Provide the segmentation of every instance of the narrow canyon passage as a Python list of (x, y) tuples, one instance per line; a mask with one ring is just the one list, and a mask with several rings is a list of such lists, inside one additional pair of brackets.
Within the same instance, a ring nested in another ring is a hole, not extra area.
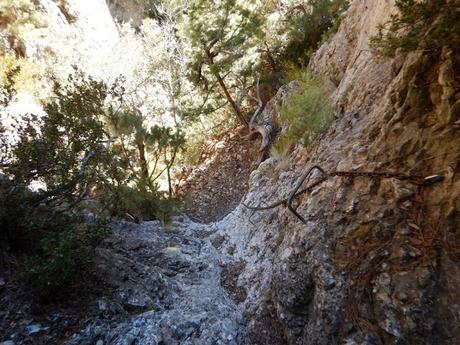
[(112, 344), (242, 344), (244, 335), (241, 311), (221, 285), (222, 256), (209, 240), (216, 231), (216, 225), (195, 224), (183, 216), (164, 229), (158, 221), (146, 222), (139, 224), (124, 222), (114, 224), (114, 232), (97, 251), (95, 262), (96, 274), (111, 287), (113, 293), (94, 302), (94, 308), (90, 308), (86, 319), (91, 320), (86, 327), (69, 338), (65, 344), (95, 344), (99, 340)]
[(460, 345), (460, 35), (460, 0), (276, 0), (0, 0), (0, 73), (0, 223), (0, 345)]

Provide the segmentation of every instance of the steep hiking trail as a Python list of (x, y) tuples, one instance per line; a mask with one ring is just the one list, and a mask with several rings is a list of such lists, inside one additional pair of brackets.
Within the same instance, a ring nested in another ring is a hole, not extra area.
[(237, 133), (244, 131), (243, 127), (231, 130), (231, 134), (208, 141), (201, 150), (197, 164), (189, 171), (185, 171), (179, 182), (178, 193), (183, 201), (182, 206), (184, 210), (192, 219), (204, 223), (214, 222), (221, 219), (236, 207), (240, 202), (243, 195), (247, 192), (249, 175), (255, 166), (254, 158), (257, 154), (257, 142), (248, 140), (242, 140)]
[[(460, 244), (460, 81), (458, 77), (460, 59), (446, 48), (436, 61), (426, 52), (415, 52), (399, 55), (393, 59), (376, 60), (369, 48), (369, 38), (392, 12), (393, 1), (375, 1), (375, 6), (369, 6), (369, 2), (356, 0), (351, 5), (337, 33), (316, 52), (309, 63), (312, 70), (328, 77), (337, 86), (332, 96), (336, 111), (332, 125), (306, 147), (295, 146), (286, 164), (275, 158), (266, 159), (256, 169), (230, 170), (224, 175), (227, 184), (222, 189), (217, 166), (235, 166), (233, 158), (225, 163), (208, 164), (189, 185), (195, 196), (205, 193), (206, 197), (194, 205), (194, 217), (215, 223), (201, 224), (181, 215), (165, 226), (157, 221), (136, 223), (113, 221), (113, 233), (102, 242), (85, 274), (91, 277), (90, 293), (69, 295), (66, 302), (74, 307), (50, 306), (40, 310), (7, 281), (0, 280), (0, 345), (34, 344), (199, 345), (311, 345), (345, 344), (350, 345), (405, 344), (456, 345), (460, 343)], [(221, 192), (238, 178), (241, 183), (229, 204)], [(297, 217), (285, 206), (296, 189), (303, 190), (313, 185), (293, 202)], [(236, 151), (223, 147), (219, 154), (239, 156)], [(209, 183), (211, 175), (217, 182)]]
[(216, 232), (216, 226), (196, 224), (185, 218), (179, 218), (165, 228), (158, 222), (147, 222), (139, 224), (119, 223), (114, 226), (114, 234), (98, 249), (96, 266), (101, 278), (114, 289), (113, 295), (97, 300), (97, 307), (90, 323), (81, 331), (68, 339), (67, 344), (93, 344), (100, 339), (109, 344), (242, 344), (243, 334), (242, 312), (220, 284), (222, 258), (210, 240), (210, 236)]
[[(205, 225), (195, 223), (184, 217), (179, 217), (165, 228), (157, 221), (145, 222), (138, 224), (120, 221), (112, 223), (113, 233), (97, 250), (94, 265), (90, 268), (93, 279), (103, 283), (103, 290), (92, 298), (69, 296), (69, 298), (80, 298), (80, 308), (63, 308), (50, 306), (47, 311), (34, 310), (30, 304), (14, 305), (14, 301), (7, 299), (8, 294), (2, 293), (2, 340), (11, 339), (9, 344), (165, 344), (242, 344), (244, 333), (242, 310), (221, 283), (223, 261), (216, 244), (211, 238), (218, 230), (216, 224)], [(232, 286), (231, 273), (227, 276), (222, 275), (224, 285)], [(3, 290), (8, 290), (9, 286), (3, 286)]]
[[(91, 264), (86, 267), (80, 279), (58, 303), (49, 305), (40, 303), (12, 280), (2, 281), (0, 288), (0, 329), (2, 345), (37, 344), (121, 344), (198, 344), (208, 345), (220, 344), (237, 345), (245, 343), (245, 324), (243, 303), (247, 297), (247, 289), (238, 283), (239, 276), (245, 267), (245, 260), (239, 257), (234, 259), (232, 249), (222, 244), (228, 239), (226, 218), (214, 223), (197, 223), (184, 214), (165, 224), (159, 221), (135, 222), (115, 220), (111, 223), (112, 234), (99, 245)], [(238, 205), (248, 188), (248, 181), (257, 153), (256, 143), (252, 141), (243, 141), (235, 135), (211, 142), (200, 163), (190, 174), (180, 190), (183, 195), (189, 195), (193, 201), (185, 211), (201, 221), (215, 221), (224, 217)], [(245, 227), (235, 236), (235, 241), (240, 241)]]
[(183, 206), (194, 222), (186, 215), (177, 217), (166, 225), (159, 221), (142, 222), (138, 223), (114, 220), (111, 224), (112, 234), (99, 245), (91, 264), (86, 267), (80, 279), (57, 304), (43, 305), (34, 299), (32, 294), (24, 293), (24, 288), (11, 280), (2, 281), (0, 288), (0, 329), (2, 345), (37, 344), (121, 344), (192, 344), (209, 345), (220, 344), (237, 345), (245, 343), (245, 325), (242, 304), (247, 296), (246, 289), (238, 285), (238, 278), (246, 262), (240, 258), (234, 260), (231, 249), (221, 245), (226, 238), (225, 219), (214, 223), (204, 223), (222, 219), (238, 205), (248, 188), (249, 175), (254, 167), (254, 158), (257, 154), (257, 142), (243, 140), (236, 134), (211, 141), (204, 150), (199, 163), (188, 175), (179, 190), (183, 200), (194, 201)]
[[(242, 141), (237, 134), (212, 142), (203, 153), (203, 158), (180, 188), (184, 200), (187, 194), (194, 202), (185, 206), (185, 211), (199, 221), (218, 221), (206, 224), (193, 221), (186, 215), (176, 217), (171, 223), (165, 224), (159, 221), (135, 222), (115, 220), (111, 223), (112, 234), (99, 245), (94, 258), (81, 277), (81, 281), (69, 289), (69, 295), (56, 304), (44, 305), (36, 301), (12, 280), (0, 285), (0, 325), (2, 345), (21, 344), (175, 344), (222, 344), (237, 345), (245, 343), (245, 328), (243, 303), (247, 297), (247, 289), (238, 283), (238, 279), (246, 264), (245, 258), (233, 258), (233, 244), (223, 245), (228, 239), (228, 225), (225, 216), (237, 206), (248, 189), (248, 179), (254, 165), (254, 157), (258, 155), (255, 141)], [(240, 233), (235, 234), (234, 241), (243, 241), (245, 229), (243, 225)]]

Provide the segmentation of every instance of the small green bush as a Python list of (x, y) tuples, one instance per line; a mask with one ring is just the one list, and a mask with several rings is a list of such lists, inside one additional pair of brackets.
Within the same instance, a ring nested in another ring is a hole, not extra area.
[(103, 237), (109, 233), (108, 223), (103, 218), (97, 218), (89, 223), (85, 221), (82, 213), (77, 209), (68, 212), (56, 213), (56, 209), (43, 204), (35, 206), (39, 197), (39, 193), (30, 191), (27, 187), (14, 184), (14, 180), (8, 180), (3, 175), (0, 184), (0, 243), (7, 243), (13, 252), (25, 254), (25, 263), (20, 275), (31, 283), (41, 297), (48, 299), (57, 298), (59, 293), (64, 293), (69, 290), (67, 288), (77, 277), (81, 267), (92, 255), (96, 246)]
[(95, 247), (110, 231), (107, 220), (97, 219), (93, 222), (88, 223), (84, 221), (82, 214), (77, 213), (63, 214), (46, 223), (35, 223), (28, 229), (31, 237), (36, 243), (31, 256), (27, 259), (23, 275), (37, 290), (40, 296), (47, 299), (57, 299), (66, 293), (70, 284), (77, 278), (83, 265), (93, 256)]
[(30, 218), (28, 215), (30, 209), (30, 205), (34, 205), (35, 195), (24, 186), (18, 185), (15, 184), (4, 175), (0, 175), (0, 242), (6, 242), (13, 248), (22, 247), (29, 244), (27, 237), (27, 226), (30, 222)]
[(146, 220), (159, 219), (166, 222), (169, 221), (172, 216), (178, 213), (175, 200), (166, 198), (158, 193), (154, 193), (148, 190), (140, 190), (126, 186), (120, 186), (107, 193), (102, 193), (99, 199), (108, 211), (111, 216), (125, 218), (123, 217), (130, 216), (140, 220)]
[(349, 0), (316, 0), (314, 1), (300, 3), (292, 8), (288, 14), (289, 23), (286, 34), (288, 41), (278, 59), (281, 65), (295, 64), (299, 67), (308, 63), (310, 57), (315, 50), (331, 35), (336, 32), (340, 24), (342, 15), (349, 5)]
[(440, 52), (443, 46), (448, 46), (456, 50), (460, 47), (460, 2), (456, 0), (397, 0), (395, 5), (399, 12), (391, 16), (390, 20), (378, 27), (378, 34), (371, 38), (371, 45), (378, 54), (385, 56), (393, 57), (398, 49), (405, 51), (422, 50), (434, 52)]
[(294, 72), (291, 76), (300, 81), (300, 87), (291, 94), (283, 103), (279, 109), (280, 120), (283, 126), (287, 127), (282, 133), (272, 149), (272, 155), (279, 155), (284, 156), (288, 154), (290, 147), (295, 144), (307, 145), (320, 133), (326, 130), (331, 124), (333, 119), (332, 104), (330, 98), (331, 89), (320, 78), (314, 78), (308, 70)]

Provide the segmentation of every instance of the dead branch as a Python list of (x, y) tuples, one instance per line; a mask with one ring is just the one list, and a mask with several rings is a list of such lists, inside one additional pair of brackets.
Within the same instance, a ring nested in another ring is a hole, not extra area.
[(255, 121), (257, 117), (263, 109), (263, 103), (260, 96), (260, 76), (257, 77), (256, 88), (256, 94), (258, 105), (258, 107), (251, 118), (250, 122), (249, 123), (249, 127), (250, 131), (253, 131), (255, 128)]

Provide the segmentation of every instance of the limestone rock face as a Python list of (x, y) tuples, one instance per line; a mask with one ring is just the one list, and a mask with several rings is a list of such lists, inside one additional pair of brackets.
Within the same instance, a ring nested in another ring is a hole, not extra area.
[(375, 26), (388, 18), (392, 11), (393, 1), (378, 0), (372, 2), (356, 0), (352, 4), (338, 32), (332, 40), (319, 49), (310, 64), (314, 72), (328, 76), (335, 84), (336, 119), (328, 132), (307, 148), (298, 148), (292, 155), (291, 166), (287, 169), (273, 159), (266, 160), (251, 176), (249, 191), (244, 199), (245, 204), (263, 206), (287, 197), (299, 177), (307, 167), (317, 164), (329, 173), (336, 170), (347, 171), (389, 172), (419, 176), (442, 174), (444, 181), (424, 186), (389, 177), (331, 177), (308, 193), (298, 198), (297, 210), (307, 220), (305, 225), (283, 207), (253, 213), (241, 205), (218, 224), (219, 233), (215, 235), (224, 237), (220, 247), (229, 262), (244, 260), (245, 265), (238, 278), (236, 286), (246, 288), (247, 298), (241, 304), (247, 320), (246, 341), (250, 344), (404, 344), (455, 344), (459, 342), (460, 295), (457, 287), (460, 274), (458, 252), (460, 221), (460, 157), (459, 58), (446, 49), (440, 58), (418, 53), (400, 55), (394, 59), (377, 59), (368, 47), (369, 38), (375, 31)]
[(135, 26), (139, 26), (142, 22), (149, 10), (155, 10), (152, 0), (107, 0), (107, 4), (112, 16), (121, 22), (131, 22)]

